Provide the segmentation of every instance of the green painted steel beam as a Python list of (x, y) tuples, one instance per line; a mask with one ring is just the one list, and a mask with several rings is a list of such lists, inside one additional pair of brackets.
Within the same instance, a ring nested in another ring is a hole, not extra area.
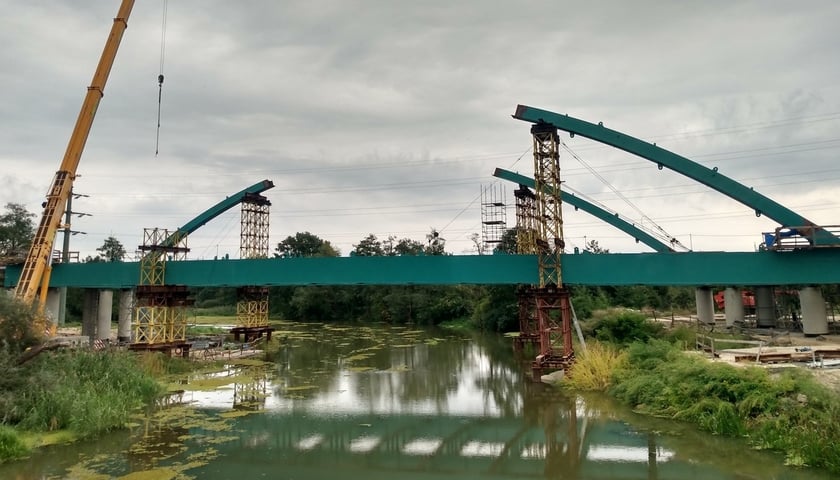
[(226, 198), (203, 212), (185, 224), (164, 240), (163, 246), (172, 246), (176, 244), (183, 238), (231, 208), (242, 202), (247, 196), (259, 194), (273, 187), (273, 182), (269, 180), (263, 180), (240, 191)]
[[(195, 286), (236, 286), (255, 285), (278, 286), (311, 285), (411, 285), (494, 284), (534, 284), (538, 281), (536, 255), (470, 255), (460, 256), (294, 258), (182, 261), (167, 262), (167, 280), (169, 284)], [(574, 285), (685, 285), (797, 285), (840, 284), (840, 269), (826, 267), (840, 264), (840, 247), (784, 252), (709, 252), (614, 254), (564, 254), (562, 260), (564, 267), (564, 282)], [(58, 264), (53, 267), (50, 287), (131, 288), (135, 286), (139, 277), (139, 264), (135, 262), (109, 262), (103, 263)], [(7, 289), (16, 284), (20, 274), (20, 265), (7, 267), (5, 282)]]
[(757, 215), (765, 215), (777, 222), (783, 227), (814, 227), (812, 235), (809, 229), (802, 228), (798, 229), (802, 236), (813, 239), (814, 245), (840, 245), (840, 238), (823, 229), (799, 214), (748, 187), (718, 172), (717, 167), (710, 169), (679, 155), (639, 139), (605, 127), (601, 124), (594, 124), (572, 117), (524, 105), (518, 105), (513, 117), (517, 119), (533, 123), (547, 123), (573, 135), (579, 135), (620, 149), (656, 163), (661, 168), (666, 167), (703, 184), (753, 209)]
[[(563, 202), (571, 205), (576, 209), (580, 209), (613, 226), (633, 237), (637, 242), (641, 242), (658, 252), (673, 252), (672, 248), (634, 225), (622, 219), (616, 214), (611, 213), (571, 193), (563, 192), (561, 197)], [(535, 188), (535, 179), (497, 167), (493, 175), (496, 177), (526, 186), (531, 188)]]

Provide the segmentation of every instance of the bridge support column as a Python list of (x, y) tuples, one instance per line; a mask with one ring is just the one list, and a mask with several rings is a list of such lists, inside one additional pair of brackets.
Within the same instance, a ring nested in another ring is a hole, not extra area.
[(95, 334), (97, 322), (97, 311), (99, 298), (97, 289), (84, 289), (84, 299), (82, 317), (82, 329), (81, 333), (83, 336), (87, 336), (92, 340)]
[(514, 351), (519, 352), (525, 351), (526, 345), (538, 346), (540, 341), (539, 326), (537, 320), (535, 309), (536, 306), (534, 288), (524, 285), (520, 285), (517, 289), (519, 329), (519, 336), (514, 339)]
[(58, 289), (54, 288), (49, 288), (47, 295), (45, 309), (47, 320), (51, 325), (47, 325), (48, 328), (57, 325), (58, 323), (60, 307), (60, 293)]
[(776, 325), (776, 313), (774, 292), (772, 286), (760, 286), (755, 288), (756, 320), (756, 326), (760, 328), (774, 328)]
[(820, 287), (812, 286), (802, 288), (799, 292), (799, 296), (802, 314), (802, 325), (804, 335), (809, 336), (823, 335), (828, 333), (828, 327), (825, 303)]
[(97, 314), (97, 333), (96, 338), (101, 340), (110, 339), (112, 318), (113, 298), (113, 290), (100, 290)]
[(725, 327), (732, 327), (737, 322), (743, 322), (745, 318), (743, 300), (739, 289), (731, 287), (727, 287), (724, 292)]
[(119, 303), (117, 340), (120, 342), (131, 342), (131, 330), (132, 308), (134, 293), (132, 289), (120, 290)]
[(711, 287), (702, 286), (697, 288), (696, 286), (695, 293), (697, 316), (700, 323), (705, 324), (714, 324), (715, 321), (714, 316), (714, 302)]

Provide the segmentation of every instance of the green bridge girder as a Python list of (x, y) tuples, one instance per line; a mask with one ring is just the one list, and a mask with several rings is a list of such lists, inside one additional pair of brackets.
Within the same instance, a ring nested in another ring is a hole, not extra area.
[[(673, 252), (672, 248), (634, 225), (624, 220), (617, 215), (609, 212), (571, 193), (562, 192), (562, 201), (571, 205), (576, 209), (580, 209), (617, 228), (634, 238), (637, 242), (641, 242), (658, 252)], [(493, 175), (496, 177), (526, 186), (531, 188), (535, 188), (535, 179), (503, 169), (497, 167)]]
[(804, 237), (811, 238), (814, 245), (840, 245), (840, 238), (816, 225), (811, 221), (784, 206), (746, 186), (718, 172), (716, 168), (710, 169), (679, 155), (639, 139), (605, 127), (601, 124), (596, 125), (576, 118), (524, 105), (518, 105), (512, 118), (534, 123), (547, 123), (573, 135), (579, 135), (633, 154), (656, 163), (660, 168), (665, 167), (701, 183), (753, 209), (757, 215), (765, 215), (777, 222), (783, 227), (807, 227), (795, 229)]
[(275, 186), (271, 180), (263, 180), (229, 196), (203, 212), (169, 235), (163, 242), (162, 246), (169, 247), (176, 245), (182, 239), (210, 221), (243, 201), (250, 195), (257, 195)]
[[(464, 284), (533, 284), (537, 283), (537, 257), (529, 255), (462, 255), (458, 256), (418, 256), (248, 259), (179, 261), (167, 262), (167, 284), (194, 286), (238, 286), (255, 285), (278, 286), (313, 285), (441, 285)], [(574, 285), (667, 285), (681, 286), (720, 285), (797, 285), (840, 284), (840, 269), (832, 267), (840, 264), (840, 247), (782, 252), (709, 252), (610, 254), (563, 254), (564, 282)], [(139, 277), (139, 262), (111, 262), (104, 263), (56, 264), (51, 277), (50, 287), (78, 287), (116, 289), (134, 288)], [(20, 264), (7, 267), (4, 284), (7, 288), (15, 286), (20, 274)]]

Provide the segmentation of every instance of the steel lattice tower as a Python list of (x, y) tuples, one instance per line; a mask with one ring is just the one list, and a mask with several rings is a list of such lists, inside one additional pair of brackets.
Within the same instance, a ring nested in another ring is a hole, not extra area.
[(165, 273), (167, 260), (184, 260), (188, 251), (186, 235), (179, 235), (177, 231), (171, 235), (166, 229), (148, 228), (144, 230), (143, 244), (139, 248), (144, 253), (140, 261), (140, 279), (137, 289), (137, 301), (134, 318), (132, 323), (133, 339), (131, 349), (142, 349), (183, 348), (186, 338), (186, 325), (187, 321), (186, 308), (190, 303), (188, 299), (188, 287), (165, 284)]
[(269, 251), (269, 213), (271, 202), (264, 196), (257, 194), (247, 194), (241, 203), (241, 225), (240, 248), (240, 258), (244, 259), (255, 258), (267, 258)]
[[(269, 214), (271, 203), (266, 197), (258, 194), (249, 194), (241, 201), (241, 221), (240, 254), (241, 259), (260, 258), (267, 258), (269, 251)], [(246, 342), (251, 334), (261, 335), (265, 331), (270, 337), (270, 329), (268, 319), (268, 288), (260, 286), (247, 286), (238, 288), (237, 293), (236, 327), (231, 331), (238, 337), (239, 333), (244, 333)]]
[(514, 191), (514, 195), (516, 202), (516, 225), (517, 253), (522, 254), (537, 254), (537, 249), (536, 241), (537, 235), (537, 230), (536, 223), (537, 219), (536, 208), (536, 196), (527, 186), (521, 185), (518, 189)]
[(545, 124), (534, 124), (531, 129), (533, 139), (536, 218), (537, 244), (539, 263), (539, 288), (551, 285), (562, 287), (561, 266), (561, 251), (565, 247), (562, 228), (561, 189), (558, 147), (559, 139), (556, 127)]
[[(521, 185), (514, 192), (516, 211), (516, 226), (517, 254), (537, 254), (536, 240), (537, 236), (536, 221), (536, 196), (527, 186)], [(535, 297), (533, 285), (520, 285), (517, 291), (519, 330), (519, 335), (514, 340), (514, 347), (516, 351), (522, 351), (526, 345), (539, 345), (539, 331), (535, 307)]]
[(561, 256), (564, 247), (560, 172), (558, 146), (559, 138), (556, 126), (540, 123), (532, 125), (531, 132), (533, 138), (536, 220), (536, 240), (539, 275), (539, 287), (532, 289), (539, 332), (540, 352), (533, 364), (534, 376), (541, 375), (544, 370), (566, 369), (574, 360), (571, 332), (571, 308), (568, 290), (562, 285)]

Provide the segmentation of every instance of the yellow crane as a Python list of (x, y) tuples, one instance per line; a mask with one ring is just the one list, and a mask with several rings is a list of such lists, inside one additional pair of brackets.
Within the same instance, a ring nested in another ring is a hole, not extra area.
[(16, 297), (28, 303), (32, 303), (37, 299), (41, 308), (45, 304), (51, 271), (51, 261), (53, 246), (56, 234), (61, 225), (61, 219), (65, 211), (68, 198), (71, 194), (72, 184), (100, 101), (104, 94), (104, 89), (132, 9), (134, 5), (134, 0), (122, 0), (121, 4), (85, 98), (72, 133), (62, 162), (47, 193), (42, 216), (24, 265), (15, 292)]

